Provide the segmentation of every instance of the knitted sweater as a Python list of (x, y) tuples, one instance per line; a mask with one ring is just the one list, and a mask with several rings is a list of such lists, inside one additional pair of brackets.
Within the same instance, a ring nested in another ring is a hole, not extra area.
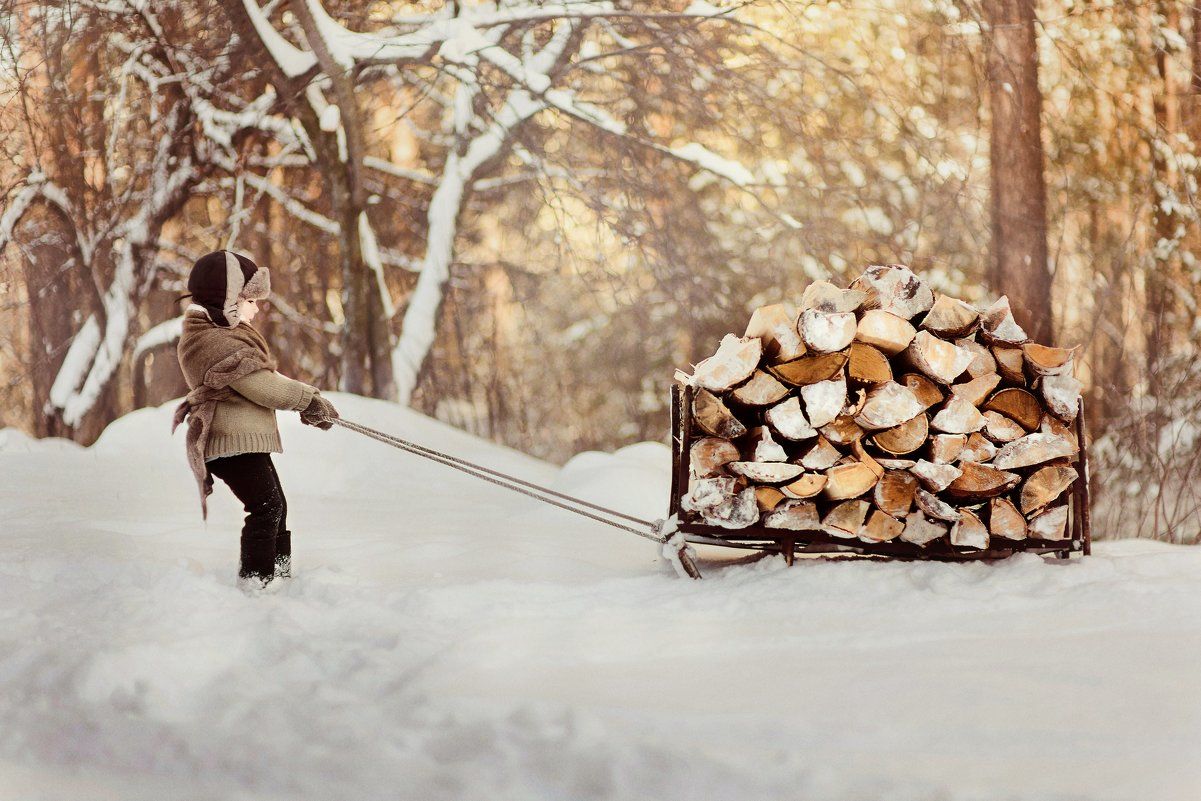
[[(228, 384), (237, 393), (217, 402), (204, 454), (205, 461), (239, 453), (283, 451), (274, 410), (302, 410), (308, 406), (318, 388), (282, 375), (274, 370), (260, 369)], [(193, 351), (189, 346), (189, 332), (213, 325), (202, 306), (190, 305), (185, 312), (183, 332), (177, 349), (183, 374), (190, 389), (194, 389), (203, 381), (206, 365), (201, 359), (188, 357)], [(251, 326), (243, 321), (238, 326)]]

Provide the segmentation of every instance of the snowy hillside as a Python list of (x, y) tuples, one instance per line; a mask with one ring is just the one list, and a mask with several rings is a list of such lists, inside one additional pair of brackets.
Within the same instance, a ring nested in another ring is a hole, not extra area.
[[(1143, 799), (1190, 801), (1201, 797), (1201, 764), (1193, 755), (1201, 735), (1201, 550), (1136, 541), (1100, 543), (1091, 558), (1064, 564), (1024, 555), (997, 565), (801, 563), (789, 570), (778, 557), (744, 565), (703, 551), (704, 582), (677, 580), (649, 542), (538, 503), (342, 429), (321, 432), (280, 414), (286, 453), (276, 458), (288, 498), (297, 577), (256, 599), (234, 588), (241, 509), (223, 484), (216, 486), (206, 528), (169, 404), (121, 418), (90, 449), (0, 431), (0, 800), (83, 799), (740, 799)], [(560, 470), (389, 404), (333, 393), (345, 417), (646, 517), (663, 515), (670, 453), (660, 444), (643, 443), (614, 454), (583, 453)]]

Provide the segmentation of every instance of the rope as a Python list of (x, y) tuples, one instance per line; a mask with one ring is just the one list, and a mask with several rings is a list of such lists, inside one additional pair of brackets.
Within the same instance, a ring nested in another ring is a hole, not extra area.
[[(454, 468), (473, 476), (591, 519), (634, 534), (661, 544), (669, 538), (661, 533), (665, 521), (648, 521), (534, 484), (515, 477), (376, 430), (342, 418), (324, 418), (330, 422), (357, 432), (392, 446)], [(627, 520), (638, 523), (647, 528), (650, 532), (624, 525), (530, 491), (521, 487), (525, 487)]]

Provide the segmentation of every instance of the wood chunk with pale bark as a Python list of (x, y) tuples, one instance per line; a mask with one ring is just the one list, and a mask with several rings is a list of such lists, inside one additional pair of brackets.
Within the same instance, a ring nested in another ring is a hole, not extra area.
[(1077, 415), (1082, 383), (1069, 373), (1050, 375), (1041, 378), (1039, 388), (1048, 408), (1054, 415), (1067, 422), (1072, 422)]
[(947, 524), (928, 520), (921, 511), (915, 510), (906, 515), (904, 529), (900, 538), (903, 541), (918, 545), (923, 546), (946, 535), (948, 531)]
[(862, 427), (857, 424), (851, 416), (841, 415), (833, 421), (820, 429), (821, 433), (832, 443), (839, 445), (848, 446), (862, 438), (865, 433)]
[(834, 506), (825, 516), (822, 521), (822, 530), (833, 536), (844, 538), (855, 538), (865, 522), (870, 506), (866, 500), (849, 500)]
[(931, 427), (944, 433), (961, 434), (969, 434), (983, 429), (986, 424), (986, 419), (974, 405), (958, 395), (953, 395), (933, 418), (930, 423)]
[(853, 313), (829, 313), (812, 310), (807, 310), (801, 313), (799, 328), (801, 336), (809, 351), (816, 353), (828, 353), (839, 352), (849, 347), (855, 336), (856, 318)]
[(768, 528), (808, 531), (820, 530), (821, 522), (816, 505), (812, 502), (797, 500), (787, 500), (764, 518), (764, 525)]
[(1026, 342), (1028, 338), (1027, 334), (1016, 322), (1013, 316), (1008, 298), (1003, 295), (992, 305), (981, 313), (981, 330), (984, 338), (990, 341), (1016, 345)]
[(804, 386), (831, 379), (841, 372), (849, 355), (844, 352), (824, 354), (810, 354), (787, 362), (767, 367), (768, 371), (785, 383), (795, 386)]
[(792, 304), (782, 303), (760, 307), (754, 311), (744, 334), (745, 337), (757, 337), (762, 340), (765, 354), (774, 361), (787, 361), (804, 355), (805, 349), (797, 328), (798, 316)]
[(823, 490), (823, 496), (830, 500), (842, 500), (857, 497), (871, 490), (879, 479), (879, 473), (870, 465), (863, 462), (853, 462), (848, 464), (838, 465), (829, 469), (826, 474), (827, 482)]
[(1036, 343), (1024, 343), (1022, 347), (1025, 362), (1033, 375), (1044, 376), (1068, 373), (1072, 372), (1072, 360), (1077, 348), (1063, 348), (1043, 345)]
[(873, 499), (876, 507), (895, 517), (902, 517), (909, 513), (913, 505), (918, 482), (915, 476), (904, 470), (887, 470), (873, 489)]
[(997, 367), (1004, 380), (1019, 384), (1026, 384), (1026, 379), (1023, 369), (1024, 361), (1023, 353), (1020, 347), (1015, 347), (999, 345), (993, 345), (992, 351)]
[(754, 446), (752, 452), (752, 461), (761, 462), (783, 462), (788, 460), (787, 452), (772, 438), (770, 428), (766, 426), (758, 426), (750, 432), (754, 438)]
[(967, 443), (958, 458), (962, 461), (971, 461), (982, 463), (992, 460), (997, 452), (997, 447), (980, 432), (974, 432), (968, 436)]
[(930, 460), (936, 464), (948, 464), (955, 461), (966, 446), (968, 435), (964, 434), (939, 434), (929, 438), (929, 444)]
[(1061, 505), (1043, 511), (1033, 516), (1028, 522), (1028, 537), (1043, 540), (1059, 540), (1066, 539), (1066, 525), (1068, 513), (1068, 505)]
[(1078, 439), (1074, 427), (1049, 413), (1044, 415), (1038, 429), (1040, 433), (1054, 434), (1062, 437), (1069, 441), (1073, 447), (1078, 450)]
[(1056, 501), (1078, 478), (1078, 472), (1070, 466), (1055, 465), (1041, 468), (1033, 473), (1023, 484), (1020, 495), (1020, 507), (1023, 514), (1028, 515)]
[(702, 517), (705, 523), (731, 529), (739, 529), (748, 527), (758, 521), (760, 516), (754, 487), (747, 487), (731, 497), (721, 504), (712, 508), (702, 511)]
[(1042, 464), (1058, 458), (1074, 456), (1077, 448), (1065, 438), (1054, 434), (1032, 433), (1004, 445), (993, 459), (994, 466), (1003, 469), (1012, 469)]
[(749, 380), (735, 388), (731, 392), (731, 396), (740, 403), (749, 406), (764, 406), (776, 403), (788, 395), (789, 388), (770, 374), (762, 370), (756, 370)]
[(878, 349), (868, 344), (861, 342), (854, 342), (850, 347), (849, 361), (847, 367), (848, 377), (855, 381), (866, 384), (880, 384), (894, 379), (891, 365), (886, 356)]
[(886, 470), (898, 470), (905, 471), (917, 464), (915, 459), (899, 458), (880, 457), (876, 459), (878, 464)]
[(951, 392), (977, 407), (980, 406), (1001, 381), (1001, 377), (995, 373), (978, 376), (965, 383), (951, 385)]
[(694, 441), (690, 447), (689, 464), (691, 473), (694, 477), (703, 478), (721, 473), (723, 466), (733, 461), (737, 461), (741, 458), (738, 448), (728, 440), (716, 437), (704, 437)]
[(840, 413), (847, 400), (847, 388), (846, 379), (840, 375), (834, 378), (800, 387), (800, 393), (805, 405), (805, 415), (811, 427), (819, 428), (835, 420)]
[(966, 461), (960, 463), (961, 475), (949, 484), (946, 489), (946, 494), (952, 498), (968, 500), (973, 502), (1001, 495), (1016, 486), (1021, 479), (1021, 475), (997, 469), (993, 466)]
[(876, 446), (890, 454), (897, 455), (909, 454), (919, 449), (927, 440), (929, 433), (929, 418), (923, 413), (896, 427), (875, 433), (872, 438)]
[(878, 509), (871, 511), (866, 523), (859, 531), (860, 539), (871, 542), (884, 542), (893, 540), (900, 536), (904, 529), (904, 522)]
[(854, 339), (875, 347), (887, 355), (895, 355), (906, 349), (916, 334), (916, 330), (909, 321), (882, 309), (873, 309), (864, 313), (857, 326)]
[(864, 447), (862, 440), (852, 443), (852, 452), (857, 460), (866, 465), (875, 473), (878, 478), (884, 474), (884, 468), (877, 462), (873, 456), (868, 453)]
[(950, 541), (953, 546), (979, 549), (986, 549), (989, 544), (989, 533), (987, 528), (975, 513), (967, 509), (961, 509), (960, 518), (952, 527), (950, 533)]
[(986, 423), (984, 432), (993, 442), (1000, 443), (1011, 442), (1025, 435), (1025, 429), (1015, 421), (996, 411), (990, 410), (984, 413)]
[(809, 284), (804, 291), (801, 302), (801, 310), (813, 310), (830, 313), (853, 313), (861, 308), (867, 297), (866, 293), (853, 289), (842, 289), (827, 281), (816, 281)]
[(814, 497), (822, 491), (828, 480), (827, 475), (820, 473), (806, 473), (790, 483), (782, 485), (780, 489), (783, 494), (791, 498), (803, 499)]
[(843, 455), (841, 451), (834, 447), (824, 435), (819, 434), (816, 443), (801, 456), (800, 463), (806, 470), (825, 470), (833, 466)]
[(945, 394), (938, 384), (926, 376), (919, 373), (905, 373), (898, 382), (909, 388), (923, 405), (927, 409), (942, 402), (945, 398)]
[(763, 484), (777, 484), (791, 481), (804, 472), (802, 467), (786, 462), (759, 462), (738, 461), (729, 463), (727, 467), (732, 473), (746, 477), (750, 481)]
[(915, 501), (919, 509), (928, 516), (946, 522), (956, 522), (961, 514), (958, 510), (925, 489), (919, 488), (915, 494)]
[(784, 438), (795, 441), (806, 440), (817, 436), (817, 432), (809, 423), (800, 407), (800, 398), (793, 396), (786, 400), (769, 408), (765, 414), (765, 420)]
[(1009, 498), (995, 497), (989, 501), (989, 528), (991, 536), (1012, 540), (1024, 540), (1027, 536), (1027, 524), (1025, 518)]
[(917, 276), (905, 264), (870, 265), (862, 275), (851, 282), (851, 288), (867, 292), (867, 298), (863, 306), (867, 309), (880, 309), (907, 320), (930, 309), (934, 302), (933, 293), (928, 284)]
[(722, 340), (716, 353), (697, 364), (693, 376), (693, 382), (697, 385), (713, 392), (723, 391), (748, 379), (758, 366), (762, 356), (762, 342), (757, 338), (740, 338), (733, 334), (727, 334)]
[(935, 464), (924, 459), (918, 461), (910, 470), (926, 488), (934, 492), (939, 492), (945, 489), (962, 474), (961, 468), (948, 464)]
[(780, 490), (774, 487), (766, 486), (758, 486), (754, 488), (757, 505), (761, 513), (770, 511), (776, 508), (786, 497)]
[(979, 311), (973, 306), (963, 301), (941, 293), (935, 300), (931, 308), (921, 323), (921, 327), (947, 339), (955, 339), (963, 337), (976, 327), (979, 317)]
[(989, 398), (983, 407), (986, 411), (990, 410), (998, 412), (1018, 423), (1028, 432), (1038, 429), (1043, 415), (1043, 408), (1035, 396), (1026, 390), (1018, 387), (1012, 387), (999, 390)]
[(727, 407), (722, 400), (707, 390), (699, 389), (694, 396), (693, 405), (693, 417), (701, 429), (712, 436), (732, 440), (747, 434), (747, 429)]
[(974, 356), (971, 352), (952, 343), (940, 339), (927, 331), (918, 331), (905, 353), (910, 363), (924, 374), (944, 385), (949, 385), (966, 370), (967, 366), (973, 361)]
[(869, 391), (863, 406), (854, 419), (863, 429), (878, 430), (893, 428), (913, 419), (925, 410), (911, 390), (894, 382), (887, 382)]
[(735, 493), (736, 479), (732, 476), (719, 476), (710, 478), (703, 478), (692, 482), (689, 492), (682, 497), (680, 503), (682, 508), (687, 511), (704, 512), (720, 505), (732, 497)]

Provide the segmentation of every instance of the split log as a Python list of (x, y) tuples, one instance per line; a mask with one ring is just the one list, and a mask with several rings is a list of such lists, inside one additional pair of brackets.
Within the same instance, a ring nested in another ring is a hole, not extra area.
[(705, 523), (731, 529), (746, 528), (759, 520), (759, 511), (754, 488), (747, 487), (717, 506), (702, 511), (702, 517)]
[(928, 516), (946, 522), (954, 522), (958, 520), (960, 515), (959, 511), (930, 492), (919, 487), (915, 494), (915, 501), (919, 509)]
[(747, 434), (747, 429), (717, 396), (704, 389), (698, 389), (693, 399), (693, 416), (700, 429), (713, 436), (731, 440)]
[(906, 373), (901, 378), (900, 383), (910, 389), (926, 409), (943, 402), (945, 396), (938, 384), (926, 376), (919, 373)]
[(848, 353), (838, 352), (825, 354), (811, 354), (767, 368), (772, 374), (785, 383), (795, 386), (804, 386), (831, 379), (841, 372), (848, 357)]
[(862, 427), (857, 424), (851, 416), (841, 415), (833, 421), (820, 429), (821, 433), (833, 444), (848, 446), (862, 438), (865, 432)]
[(913, 505), (918, 483), (916, 477), (907, 471), (901, 470), (887, 470), (879, 480), (873, 490), (873, 499), (876, 507), (894, 517), (902, 517), (909, 513)]
[(1071, 442), (1060, 436), (1052, 434), (1033, 433), (1013, 441), (1001, 448), (993, 460), (993, 465), (1001, 469), (1012, 469), (1042, 464), (1061, 457), (1070, 457), (1076, 453), (1076, 448)]
[(960, 519), (951, 527), (950, 536), (951, 544), (958, 547), (964, 547), (978, 549), (987, 549), (989, 542), (989, 532), (985, 525), (975, 513), (967, 509), (963, 509), (960, 513)]
[(766, 426), (759, 426), (750, 432), (756, 438), (752, 454), (754, 462), (785, 462), (788, 458), (786, 451), (772, 438), (770, 429)]
[(762, 356), (762, 341), (757, 338), (741, 338), (728, 333), (722, 340), (716, 353), (697, 364), (694, 371), (693, 380), (697, 385), (713, 392), (723, 391), (748, 379), (758, 366)]
[(828, 353), (839, 352), (849, 347), (854, 338), (857, 324), (854, 313), (827, 313), (810, 309), (801, 313), (799, 328), (803, 340), (809, 351), (816, 353)]
[(866, 384), (879, 384), (893, 380), (892, 368), (886, 356), (878, 349), (868, 344), (861, 342), (854, 342), (850, 347), (849, 361), (847, 367), (848, 376), (852, 380)]
[(782, 493), (791, 498), (804, 499), (814, 497), (822, 491), (829, 478), (823, 473), (805, 473), (795, 480), (780, 487)]
[(759, 462), (738, 461), (729, 463), (727, 467), (732, 473), (746, 477), (750, 481), (763, 484), (777, 484), (793, 480), (804, 472), (802, 467), (786, 462)]
[(955, 461), (966, 446), (968, 435), (964, 434), (939, 434), (930, 438), (929, 443), (930, 461), (936, 464), (948, 464)]
[(930, 422), (932, 428), (945, 433), (960, 434), (969, 434), (983, 429), (986, 424), (986, 420), (976, 406), (959, 396), (953, 395)]
[(921, 511), (916, 510), (906, 515), (904, 529), (900, 538), (903, 541), (918, 545), (923, 546), (946, 535), (948, 531), (947, 524), (933, 521), (926, 518)]
[(816, 505), (812, 502), (796, 500), (787, 500), (765, 517), (764, 522), (765, 527), (770, 528), (804, 531), (816, 531), (821, 529), (821, 522)]
[(989, 512), (989, 528), (991, 536), (1012, 540), (1024, 540), (1027, 536), (1027, 526), (1025, 518), (1009, 498), (999, 497), (990, 499)]
[(855, 422), (865, 429), (876, 430), (893, 428), (913, 419), (924, 411), (923, 407), (911, 390), (894, 382), (888, 382), (868, 392), (865, 404), (855, 417)]
[(732, 390), (731, 397), (741, 403), (748, 406), (764, 406), (776, 403), (788, 395), (789, 388), (783, 384), (770, 374), (762, 370), (755, 370), (750, 379)]
[(822, 530), (835, 537), (848, 538), (853, 538), (857, 536), (859, 531), (864, 525), (870, 506), (869, 502), (862, 500), (849, 500), (834, 506), (822, 520)]
[(924, 413), (917, 415), (912, 419), (896, 427), (875, 433), (872, 438), (877, 447), (893, 455), (901, 455), (911, 453), (919, 449), (927, 440), (929, 433), (929, 419)]
[(805, 354), (805, 348), (797, 328), (798, 314), (791, 304), (782, 303), (760, 307), (753, 312), (743, 337), (758, 337), (762, 341), (765, 355), (778, 362), (792, 360)]
[(1062, 437), (1071, 443), (1074, 449), (1078, 450), (1079, 446), (1076, 433), (1075, 428), (1071, 425), (1050, 414), (1044, 414), (1038, 430), (1041, 433), (1053, 434)]
[(720, 505), (734, 494), (736, 479), (732, 476), (720, 476), (709, 478), (703, 478), (692, 482), (690, 489), (681, 499), (681, 508), (690, 511), (702, 512)]
[(1019, 347), (1013, 347), (994, 345), (992, 351), (997, 367), (1004, 380), (1022, 385), (1026, 383), (1025, 375), (1023, 370), (1024, 358), (1022, 351)]
[(758, 486), (754, 488), (757, 505), (761, 513), (765, 512), (769, 512), (776, 508), (786, 497), (780, 490), (774, 487), (766, 486)]
[(801, 310), (814, 310), (829, 313), (852, 313), (857, 311), (861, 308), (867, 297), (866, 293), (855, 289), (842, 289), (827, 281), (815, 281), (807, 286), (802, 296)]
[(916, 464), (916, 460), (903, 458), (892, 458), (880, 457), (875, 460), (880, 466), (886, 470), (908, 470)]
[(902, 534), (905, 524), (900, 520), (878, 509), (871, 511), (866, 524), (859, 530), (859, 538), (870, 542), (883, 542), (895, 539)]
[(1041, 468), (1032, 474), (1023, 484), (1020, 495), (1020, 507), (1023, 514), (1028, 515), (1047, 506), (1057, 500), (1076, 480), (1079, 474), (1075, 469), (1069, 466), (1056, 465)]
[(1062, 420), (1072, 422), (1077, 414), (1082, 384), (1072, 375), (1066, 373), (1059, 375), (1048, 375), (1040, 379), (1040, 391), (1050, 411)]
[(1022, 388), (1012, 387), (1000, 390), (990, 397), (982, 408), (987, 411), (996, 411), (1016, 422), (1028, 432), (1037, 430), (1043, 416), (1043, 408), (1034, 395)]
[(1028, 537), (1045, 540), (1057, 540), (1066, 539), (1066, 526), (1068, 511), (1068, 505), (1062, 505), (1042, 511), (1029, 520), (1028, 529)]
[(995, 303), (981, 313), (981, 331), (986, 340), (1014, 345), (1029, 341), (1026, 333), (1016, 322), (1013, 317), (1007, 296), (1002, 296)]
[(1016, 486), (1021, 479), (1020, 475), (998, 469), (992, 466), (966, 461), (960, 463), (961, 474), (946, 487), (946, 494), (952, 498), (969, 500), (973, 502), (1001, 495)]
[(916, 330), (908, 320), (881, 309), (873, 309), (864, 313), (857, 326), (854, 339), (875, 347), (887, 355), (895, 355), (905, 350), (916, 335)]
[(922, 373), (944, 385), (949, 385), (966, 370), (967, 366), (973, 361), (974, 356), (971, 352), (952, 343), (940, 339), (927, 331), (918, 331), (905, 353), (910, 362)]
[(811, 427), (820, 428), (836, 419), (847, 401), (847, 386), (845, 378), (840, 375), (832, 379), (821, 381), (801, 387), (800, 392), (805, 404), (805, 415)]
[(971, 461), (982, 463), (992, 460), (997, 452), (997, 447), (981, 433), (976, 432), (969, 435), (965, 446), (958, 457), (960, 461)]
[(921, 323), (921, 327), (947, 339), (956, 339), (965, 336), (976, 327), (979, 317), (979, 311), (972, 305), (941, 293)]
[(1064, 348), (1048, 346), (1036, 343), (1024, 343), (1022, 347), (1025, 362), (1033, 375), (1043, 376), (1063, 374), (1072, 372), (1072, 361), (1076, 348)]
[(987, 347), (971, 337), (954, 340), (956, 345), (969, 351), (973, 354), (973, 360), (969, 363), (966, 372), (971, 379), (987, 374), (998, 373), (998, 364), (992, 351)]
[(1025, 435), (1025, 429), (1020, 425), (1008, 417), (995, 411), (990, 410), (984, 413), (986, 423), (984, 433), (995, 443), (1006, 443), (1011, 442)]
[(930, 309), (934, 302), (932, 291), (927, 284), (904, 265), (870, 265), (861, 276), (852, 282), (851, 288), (867, 292), (864, 309), (880, 309), (907, 320)]
[(793, 396), (786, 400), (769, 408), (765, 414), (765, 420), (782, 436), (786, 439), (797, 441), (809, 439), (817, 436), (817, 432), (809, 423), (801, 409), (799, 397)]
[(741, 456), (736, 446), (728, 440), (716, 437), (705, 437), (694, 441), (690, 448), (689, 460), (690, 472), (695, 478), (704, 478), (719, 474), (722, 470), (723, 466), (731, 462), (740, 460)]
[(834, 447), (824, 435), (819, 434), (816, 443), (800, 458), (800, 463), (805, 469), (817, 471), (825, 470), (833, 466), (844, 454)]
[(843, 500), (857, 497), (871, 490), (880, 478), (879, 473), (870, 465), (864, 462), (853, 462), (830, 468), (827, 472), (827, 482), (823, 490), (823, 496), (830, 500)]
[(940, 492), (945, 489), (961, 475), (963, 471), (958, 467), (948, 464), (937, 464), (924, 460), (920, 460), (910, 470), (926, 488), (934, 492)]
[(1002, 378), (995, 372), (978, 376), (965, 383), (951, 385), (951, 390), (953, 394), (962, 398), (978, 408), (1000, 382)]

